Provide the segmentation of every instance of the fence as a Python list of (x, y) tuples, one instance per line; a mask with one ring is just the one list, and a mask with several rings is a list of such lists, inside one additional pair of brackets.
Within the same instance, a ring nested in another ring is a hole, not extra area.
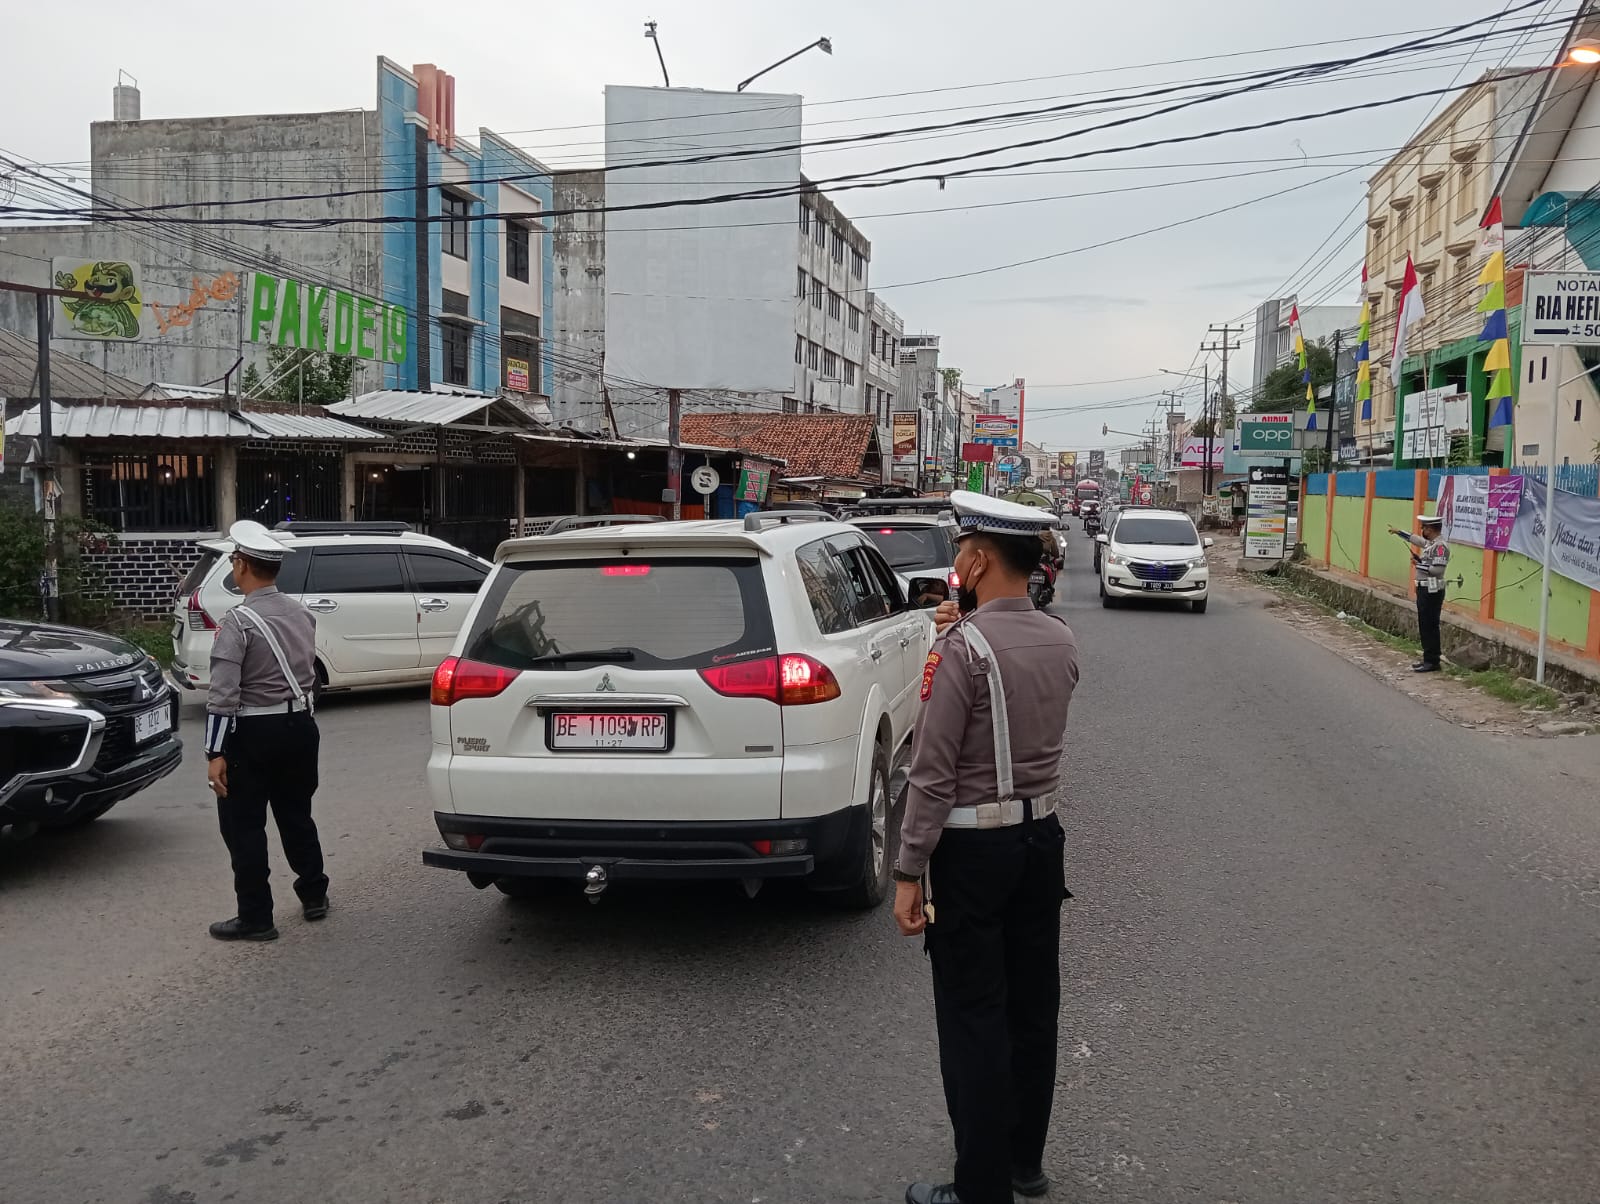
[[(1406, 544), (1388, 533), (1389, 526), (1414, 531), (1416, 515), (1431, 506), (1443, 477), (1505, 473), (1503, 469), (1455, 468), (1307, 474), (1302, 485), (1299, 538), (1309, 557), (1342, 575), (1389, 588), (1393, 592), (1411, 593), (1411, 556)], [(1510, 551), (1494, 551), (1457, 543), (1452, 545), (1445, 608), (1525, 639), (1536, 638), (1540, 614), (1542, 567), (1539, 561)], [(1575, 657), (1600, 661), (1600, 593), (1559, 574), (1551, 574), (1550, 631), (1552, 645)], [(1599, 480), (1593, 466), (1579, 465), (1558, 470), (1557, 488), (1593, 497)], [(1543, 480), (1545, 473), (1529, 469), (1525, 475)]]
[[(1557, 466), (1556, 488), (1562, 491), (1591, 498), (1600, 497), (1600, 463)], [(1533, 466), (1524, 465), (1511, 468), (1512, 473), (1532, 478), (1546, 484), (1548, 476), (1548, 467), (1543, 465)]]

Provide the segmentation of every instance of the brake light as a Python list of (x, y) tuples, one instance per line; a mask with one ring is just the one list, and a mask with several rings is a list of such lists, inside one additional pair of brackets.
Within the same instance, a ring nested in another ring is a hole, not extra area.
[(197, 588), (187, 600), (186, 609), (189, 626), (191, 630), (217, 630), (217, 624), (205, 610), (200, 601), (200, 593)]
[(894, 533), (894, 530), (891, 528), (881, 528), (879, 533), (883, 535), (890, 535)]
[(770, 657), (701, 669), (700, 674), (710, 687), (723, 696), (761, 698), (783, 705), (804, 705), (828, 701), (843, 695), (837, 679), (828, 667), (815, 659), (801, 654), (786, 654), (779, 657)]
[(602, 575), (609, 577), (640, 577), (647, 576), (651, 570), (651, 566), (644, 564), (620, 564), (616, 565), (606, 565), (601, 568)]
[(764, 856), (771, 854), (773, 841), (766, 839), (760, 839), (749, 842), (752, 849), (757, 853)]
[(461, 700), (497, 697), (516, 679), (517, 671), (454, 657), (448, 657), (440, 664), (433, 675), (430, 698), (433, 705), (449, 706)]

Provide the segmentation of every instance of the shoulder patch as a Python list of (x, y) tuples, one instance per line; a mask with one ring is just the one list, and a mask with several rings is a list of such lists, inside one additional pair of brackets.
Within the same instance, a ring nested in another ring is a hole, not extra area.
[(930, 697), (934, 677), (942, 658), (940, 652), (934, 651), (929, 654), (923, 670), (920, 694), (921, 701), (927, 701)]

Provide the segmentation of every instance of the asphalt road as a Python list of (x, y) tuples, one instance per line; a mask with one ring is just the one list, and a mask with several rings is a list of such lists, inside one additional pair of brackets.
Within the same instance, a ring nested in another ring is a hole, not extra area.
[[(427, 740), (425, 698), (414, 693), (349, 699), (324, 708), (322, 823), (336, 911), (317, 927), (282, 907), (278, 943), (222, 947), (205, 936), (206, 922), (232, 914), (227, 869), (188, 712), (185, 769), (84, 832), (0, 849), (0, 1199), (10, 1204), (218, 1204), (223, 1201), (895, 1201), (907, 1179), (941, 1171), (948, 1157), (926, 965), (917, 944), (896, 937), (889, 914), (838, 916), (793, 891), (613, 890), (602, 903), (514, 904), (418, 862), (434, 835), (421, 775)], [(1056, 1121), (1048, 1158), (1059, 1201), (1579, 1203), (1600, 1195), (1600, 740), (1516, 741), (1456, 729), (1271, 618), (1253, 593), (1217, 594), (1209, 612), (1098, 607), (1082, 531), (1072, 533), (1073, 561), (1061, 606), (1084, 650), (1063, 794), (1073, 892), (1061, 959), (1067, 976)]]

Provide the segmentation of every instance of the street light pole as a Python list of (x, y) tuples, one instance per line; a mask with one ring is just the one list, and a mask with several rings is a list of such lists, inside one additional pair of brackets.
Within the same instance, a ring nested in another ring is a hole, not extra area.
[(657, 32), (657, 24), (654, 20), (650, 20), (645, 23), (645, 36), (653, 42), (663, 74), (665, 87), (671, 88), (670, 79), (661, 49)]
[(742, 81), (736, 87), (736, 92), (741, 92), (755, 80), (790, 61), (814, 49), (821, 49), (825, 54), (832, 55), (831, 39), (827, 37), (822, 37), (817, 40), (781, 59)]

